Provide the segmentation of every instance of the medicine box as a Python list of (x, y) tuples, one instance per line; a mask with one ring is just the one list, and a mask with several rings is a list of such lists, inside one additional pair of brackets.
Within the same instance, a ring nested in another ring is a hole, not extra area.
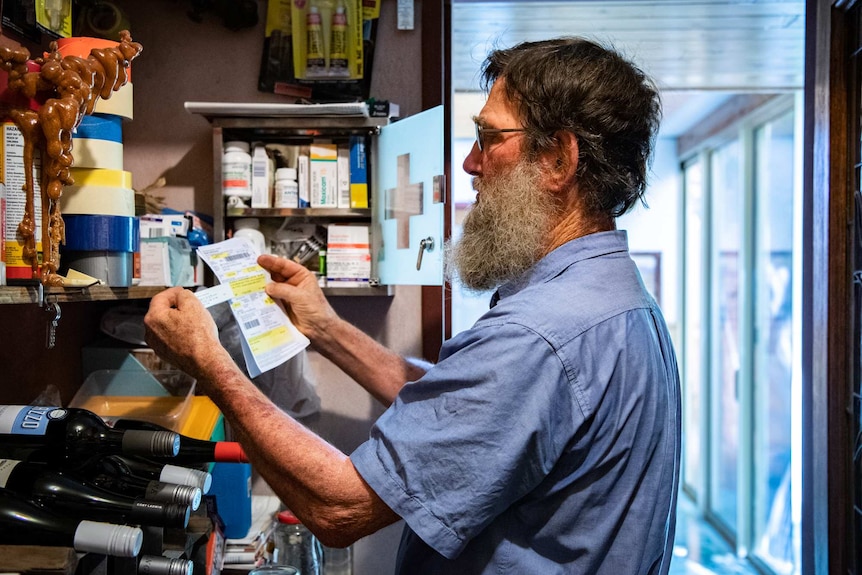
[(327, 284), (331, 287), (357, 287), (368, 286), (371, 273), (371, 258), (368, 226), (362, 225), (346, 225), (330, 224), (327, 229), (328, 235), (326, 266)]
[(350, 139), (349, 164), (350, 208), (368, 208), (368, 176), (366, 146), (365, 136), (352, 136)]
[(297, 158), (297, 178), (298, 188), (299, 208), (308, 208), (311, 206), (310, 179), (310, 146), (300, 146)]
[(350, 152), (348, 143), (339, 143), (337, 146), (337, 168), (338, 190), (338, 208), (351, 208), (350, 185), (350, 165), (349, 154)]
[(337, 145), (330, 143), (316, 142), (310, 145), (310, 176), (311, 208), (319, 207), (334, 208), (338, 206), (337, 158)]

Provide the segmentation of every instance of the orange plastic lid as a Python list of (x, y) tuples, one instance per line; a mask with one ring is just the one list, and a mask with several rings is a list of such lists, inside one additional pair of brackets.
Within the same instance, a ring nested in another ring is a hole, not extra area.
[(215, 460), (219, 462), (249, 463), (248, 457), (239, 443), (235, 442), (220, 441), (216, 443), (215, 450)]
[[(70, 37), (56, 39), (57, 45), (57, 50), (63, 57), (68, 56), (75, 56), (83, 59), (87, 59), (93, 49), (102, 49), (115, 47), (119, 45), (119, 42), (101, 38), (85, 37)], [(131, 66), (127, 70), (127, 77), (129, 82), (132, 82), (131, 73)]]
[(285, 510), (277, 514), (277, 519), (279, 523), (296, 525), (301, 523), (297, 517), (289, 510)]

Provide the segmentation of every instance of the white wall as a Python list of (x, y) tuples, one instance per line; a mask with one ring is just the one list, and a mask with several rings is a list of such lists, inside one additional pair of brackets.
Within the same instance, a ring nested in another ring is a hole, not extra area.
[(661, 253), (661, 264), (660, 303), (666, 319), (673, 333), (679, 321), (679, 276), (681, 271), (680, 264), (680, 211), (682, 207), (680, 199), (679, 180), (679, 162), (676, 152), (676, 139), (668, 138), (659, 138), (656, 143), (653, 163), (646, 198), (648, 208), (638, 204), (632, 211), (618, 219), (618, 228), (627, 230), (629, 238), (629, 247), (632, 252), (653, 251)]

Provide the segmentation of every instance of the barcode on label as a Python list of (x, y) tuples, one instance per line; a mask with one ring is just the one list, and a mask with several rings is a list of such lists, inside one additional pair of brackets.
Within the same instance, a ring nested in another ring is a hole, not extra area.
[(169, 236), (169, 230), (165, 228), (158, 227), (154, 228), (148, 228), (148, 238), (155, 238)]
[(261, 322), (257, 319), (247, 322), (245, 322), (244, 325), (245, 329), (251, 329), (259, 326)]
[(229, 261), (233, 261), (243, 259), (248, 259), (252, 256), (248, 253), (244, 252), (243, 253), (239, 253), (226, 256), (225, 260)]

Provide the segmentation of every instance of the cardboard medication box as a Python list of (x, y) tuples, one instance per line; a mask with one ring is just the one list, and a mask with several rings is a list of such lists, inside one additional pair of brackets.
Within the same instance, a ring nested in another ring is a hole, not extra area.
[(371, 258), (368, 226), (362, 225), (347, 225), (329, 224), (328, 229), (328, 241), (326, 259), (327, 286), (336, 287), (361, 287), (368, 286), (371, 275)]
[(311, 208), (320, 207), (334, 208), (338, 206), (337, 146), (331, 143), (315, 142), (310, 147), (310, 178)]
[(368, 208), (368, 173), (367, 162), (366, 141), (364, 136), (351, 136), (349, 146), (349, 180), (350, 208)]

